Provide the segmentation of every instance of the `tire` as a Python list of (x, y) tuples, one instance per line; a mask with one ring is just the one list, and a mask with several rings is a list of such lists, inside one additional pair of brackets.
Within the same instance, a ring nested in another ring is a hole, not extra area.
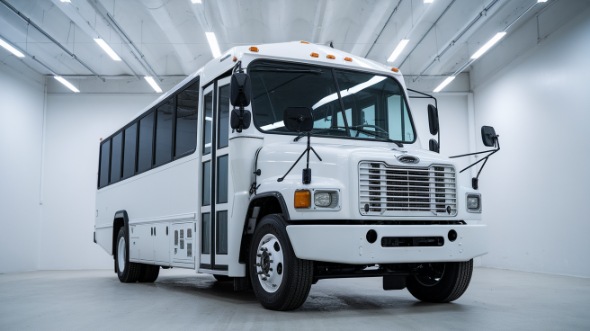
[(117, 238), (117, 242), (115, 255), (117, 270), (118, 277), (121, 282), (126, 283), (133, 283), (138, 281), (141, 273), (141, 265), (136, 263), (129, 262), (128, 239), (126, 233), (125, 227), (121, 227), (118, 233)]
[(258, 225), (253, 236), (249, 253), (249, 269), (252, 286), (256, 296), (264, 308), (272, 310), (286, 311), (299, 308), (306, 300), (310, 290), (313, 278), (313, 261), (298, 259), (294, 253), (287, 235), (285, 222), (283, 216), (279, 214), (272, 214), (264, 217)]
[(465, 262), (427, 263), (420, 265), (418, 272), (414, 275), (408, 277), (407, 282), (407, 287), (410, 293), (416, 298), (424, 302), (441, 303), (445, 303), (453, 301), (459, 298), (467, 289), (472, 276), (473, 266), (473, 260)]
[(143, 264), (145, 265), (141, 265), (141, 272), (138, 281), (144, 283), (151, 283), (155, 282), (158, 277), (160, 268), (160, 266), (154, 265), (149, 265)]

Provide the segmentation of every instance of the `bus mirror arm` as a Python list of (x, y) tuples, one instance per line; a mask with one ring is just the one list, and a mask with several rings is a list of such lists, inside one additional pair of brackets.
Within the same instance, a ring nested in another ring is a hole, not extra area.
[(309, 167), (310, 151), (314, 153), (317, 158), (322, 161), (321, 157), (318, 154), (312, 146), (311, 148), (310, 140), (314, 122), (312, 109), (308, 107), (289, 107), (284, 111), (283, 122), (287, 130), (294, 132), (302, 132), (307, 134), (307, 144), (306, 148), (295, 162), (283, 176), (276, 180), (281, 183), (284, 179), (298, 163), (305, 154), (306, 156), (306, 168), (303, 169), (302, 174), (302, 180), (303, 184), (311, 184), (311, 170)]
[(477, 177), (472, 178), (472, 188), (478, 190), (478, 181), (479, 177), (489, 158), (500, 150), (499, 137), (495, 132), (494, 128), (489, 126), (483, 126), (481, 130), (482, 138), (484, 145), (488, 147), (495, 147), (495, 149), (472, 153), (451, 156), (448, 158), (458, 158), (488, 153), (486, 156), (461, 170), (460, 173), (462, 173), (466, 170), (471, 168), (479, 163), (483, 162), (476, 176)]

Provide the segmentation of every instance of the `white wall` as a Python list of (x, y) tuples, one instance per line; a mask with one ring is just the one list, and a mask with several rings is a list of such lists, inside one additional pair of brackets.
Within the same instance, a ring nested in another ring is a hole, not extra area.
[(149, 94), (124, 95), (118, 94), (66, 94), (48, 94), (43, 185), (43, 207), (40, 227), (39, 254), (39, 270), (113, 268), (112, 258), (93, 242), (93, 230), (95, 214), (95, 196), (97, 177), (100, 138), (105, 138), (130, 120), (140, 111), (155, 99), (159, 95)]
[[(486, 81), (482, 72), (492, 72), (507, 45), (529, 43), (537, 40), (537, 24), (533, 19), (514, 34), (518, 35), (485, 56), (488, 61), (482, 61), (474, 68), (476, 121), (477, 127), (486, 124), (493, 125), (500, 136), (502, 150), (489, 161), (480, 181), (485, 218), (490, 227), (491, 251), (482, 261), (487, 266), (518, 270), (590, 277), (590, 266), (588, 255), (590, 251), (590, 215), (587, 208), (590, 203), (590, 65), (590, 10), (570, 14), (567, 24), (502, 68), (494, 77)], [(558, 17), (559, 6), (567, 6), (568, 1), (563, 1), (548, 10), (545, 17)]]
[(37, 80), (26, 78), (3, 63), (0, 66), (0, 229), (0, 273), (22, 271), (36, 270), (38, 246), (40, 206), (40, 187), (44, 98), (44, 90), (43, 79), (39, 76)]

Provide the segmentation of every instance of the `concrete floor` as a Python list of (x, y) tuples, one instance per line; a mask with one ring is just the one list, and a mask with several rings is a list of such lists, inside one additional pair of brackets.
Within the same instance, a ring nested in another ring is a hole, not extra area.
[(313, 286), (309, 298), (299, 310), (288, 312), (276, 312), (262, 309), (252, 292), (233, 292), (230, 284), (216, 282), (210, 275), (195, 275), (192, 270), (163, 270), (155, 284), (122, 284), (111, 271), (72, 271), (38, 272), (0, 275), (0, 330), (258, 330), (391, 330), (395, 329), (424, 330), (590, 330), (590, 279), (535, 274), (476, 267), (470, 288), (459, 300), (450, 304), (427, 304), (418, 302), (406, 291), (383, 291), (379, 278), (324, 280)]

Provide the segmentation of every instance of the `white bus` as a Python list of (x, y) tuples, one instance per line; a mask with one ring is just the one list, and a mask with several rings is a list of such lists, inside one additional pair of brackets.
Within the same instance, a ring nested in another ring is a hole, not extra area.
[[(213, 275), (218, 281), (233, 281), (236, 289), (252, 288), (263, 307), (275, 310), (296, 309), (305, 302), (312, 284), (321, 279), (351, 277), (383, 277), (383, 289), (408, 289), (417, 299), (430, 302), (448, 302), (459, 298), (469, 286), (474, 258), (486, 253), (485, 226), (481, 221), (481, 197), (474, 179), (473, 188), (458, 185), (459, 172), (453, 161), (421, 147), (408, 104), (409, 98), (402, 75), (394, 68), (330, 48), (301, 41), (234, 48), (209, 63), (162, 96), (137, 117), (100, 143), (94, 241), (114, 257), (114, 268), (121, 282), (154, 282), (161, 268), (188, 268)], [(429, 107), (431, 134), (439, 132), (436, 108)], [(494, 132), (487, 126), (482, 132), (487, 146), (497, 145)], [(437, 140), (431, 139), (431, 150), (438, 151)]]

